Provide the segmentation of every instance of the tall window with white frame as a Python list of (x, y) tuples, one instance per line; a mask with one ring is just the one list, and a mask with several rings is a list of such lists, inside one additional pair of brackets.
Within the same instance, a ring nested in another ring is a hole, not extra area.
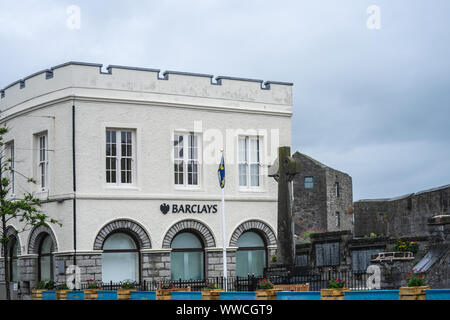
[(238, 138), (238, 153), (239, 175), (239, 186), (242, 188), (256, 188), (260, 186), (260, 139), (257, 137), (242, 136)]
[(129, 185), (133, 184), (135, 167), (134, 162), (134, 132), (131, 130), (107, 129), (106, 132), (106, 183), (113, 185)]
[(174, 154), (174, 184), (177, 186), (198, 186), (200, 183), (200, 156), (201, 154), (199, 142), (199, 135), (192, 133), (174, 133)]
[(46, 133), (45, 134), (41, 134), (38, 136), (39, 146), (39, 171), (40, 185), (41, 191), (46, 191), (48, 188), (48, 137)]

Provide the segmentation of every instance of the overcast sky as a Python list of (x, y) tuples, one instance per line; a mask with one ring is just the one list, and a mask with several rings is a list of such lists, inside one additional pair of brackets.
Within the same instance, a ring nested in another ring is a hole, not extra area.
[[(294, 114), (292, 124), (293, 151), (298, 150), (352, 176), (354, 199), (392, 197), (444, 185), (450, 184), (450, 0), (421, 1), (407, 0), (344, 0), (272, 1), (254, 0), (102, 1), (64, 1), (60, 0), (18, 1), (0, 0), (0, 88), (35, 72), (68, 61), (78, 61), (144, 67), (261, 79), (293, 82)], [(80, 7), (80, 25), (73, 17), (67, 10), (71, 4)], [(379, 11), (367, 10), (371, 5), (376, 5)]]

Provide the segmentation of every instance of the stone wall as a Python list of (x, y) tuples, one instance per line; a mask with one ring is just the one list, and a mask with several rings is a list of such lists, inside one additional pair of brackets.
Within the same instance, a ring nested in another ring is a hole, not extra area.
[[(206, 266), (206, 270), (207, 274), (206, 275), (207, 278), (219, 277), (223, 277), (223, 254), (221, 250), (216, 251), (207, 251), (206, 256), (207, 256), (206, 261), (207, 265)], [(226, 256), (227, 262), (227, 277), (236, 277), (236, 250), (227, 250)]]
[(387, 199), (361, 200), (354, 203), (355, 228), (355, 237), (362, 237), (372, 232), (378, 235), (382, 235), (390, 237), (425, 236), (429, 235), (427, 224), (428, 219), (436, 215), (449, 213), (450, 193), (450, 186), (443, 187), (417, 193), (397, 198)]
[[(327, 210), (327, 230), (330, 231), (353, 230), (353, 211), (351, 207), (353, 203), (352, 182), (352, 178), (347, 174), (330, 168), (326, 168)], [(336, 225), (336, 218), (337, 212), (339, 215), (339, 225)], [(338, 193), (336, 190), (336, 182), (338, 185)]]
[[(295, 226), (295, 234), (302, 235), (306, 230), (318, 229), (327, 230), (327, 185), (325, 173), (323, 166), (319, 163), (314, 161), (298, 152), (295, 152), (293, 158), (300, 163), (301, 168), (301, 172), (295, 176), (293, 183), (294, 199), (292, 209)], [(304, 177), (313, 177), (313, 189), (304, 188)]]
[[(306, 231), (312, 230), (331, 231), (353, 230), (352, 207), (353, 200), (352, 183), (352, 178), (347, 174), (331, 168), (303, 154), (297, 152), (292, 156), (296, 161), (300, 163), (301, 171), (294, 179), (294, 194), (293, 213), (295, 225), (295, 234), (300, 236)], [(313, 189), (305, 188), (304, 183), (305, 177), (313, 177)], [(336, 224), (336, 213), (339, 212), (340, 222), (338, 226)], [(336, 193), (336, 182), (339, 186), (339, 194)]]
[[(77, 254), (76, 259), (76, 265), (80, 268), (81, 278), (81, 282), (84, 283), (88, 280), (96, 280), (100, 281), (102, 277), (102, 263), (101, 254), (100, 253), (96, 254)], [(57, 283), (65, 283), (67, 279), (66, 271), (69, 266), (74, 264), (73, 258), (73, 254), (55, 255), (55, 275)], [(64, 261), (64, 264), (60, 265), (60, 261)], [(64, 268), (64, 270), (59, 270), (60, 266)]]
[(170, 278), (170, 250), (163, 252), (155, 252), (147, 253), (149, 252), (142, 253), (142, 281), (161, 281)]

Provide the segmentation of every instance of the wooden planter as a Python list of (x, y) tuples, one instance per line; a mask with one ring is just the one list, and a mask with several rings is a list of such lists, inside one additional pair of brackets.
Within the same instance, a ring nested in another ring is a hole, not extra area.
[(47, 290), (45, 289), (32, 289), (32, 300), (42, 300), (42, 292)]
[(350, 289), (346, 288), (335, 288), (333, 289), (321, 289), (321, 300), (344, 300), (344, 292)]
[(163, 289), (157, 289), (156, 292), (156, 300), (171, 300), (171, 292), (174, 291), (191, 291), (190, 287), (186, 287), (188, 288), (181, 288)]
[(273, 289), (258, 289), (260, 290), (256, 290), (256, 300), (276, 300), (277, 297), (275, 292), (280, 290)]
[(67, 298), (67, 292), (71, 290), (68, 289), (63, 289), (65, 290), (57, 290), (56, 293), (56, 299), (59, 300), (66, 300)]
[(117, 292), (117, 299), (120, 300), (129, 300), (130, 298), (130, 291), (135, 291), (138, 289), (118, 289)]
[(427, 286), (417, 286), (415, 287), (400, 287), (399, 290), (399, 299), (402, 300), (426, 300), (426, 296), (425, 289), (431, 289), (431, 287)]
[(157, 289), (156, 292), (156, 300), (169, 300), (171, 299), (171, 295), (172, 289)]
[(220, 300), (220, 292), (224, 292), (224, 290), (222, 289), (204, 289), (206, 290), (202, 290), (202, 300)]
[(87, 300), (97, 300), (97, 294), (98, 290), (102, 290), (100, 289), (85, 289), (84, 292), (84, 299)]

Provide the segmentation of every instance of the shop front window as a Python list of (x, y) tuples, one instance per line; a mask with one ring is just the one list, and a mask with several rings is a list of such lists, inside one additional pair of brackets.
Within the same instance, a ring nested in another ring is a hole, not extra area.
[(194, 234), (189, 232), (184, 232), (178, 234), (173, 240), (171, 246), (172, 250), (171, 255), (171, 279), (174, 280), (198, 280), (203, 279), (204, 261), (204, 253), (202, 241)]
[(238, 249), (236, 253), (236, 275), (239, 277), (247, 277), (248, 275), (261, 276), (263, 275), (263, 271), (266, 264), (266, 248), (263, 239), (255, 232), (249, 231), (242, 234), (239, 238), (237, 242)]
[(139, 250), (135, 240), (127, 234), (123, 233), (114, 233), (107, 238), (103, 246), (102, 261), (102, 281), (105, 282), (139, 281)]

